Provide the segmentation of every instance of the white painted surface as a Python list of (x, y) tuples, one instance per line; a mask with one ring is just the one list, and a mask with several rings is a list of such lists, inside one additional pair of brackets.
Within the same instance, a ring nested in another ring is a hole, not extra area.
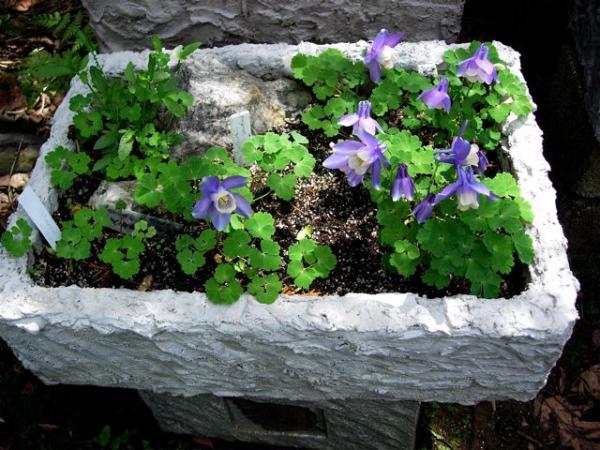
[(236, 162), (241, 165), (244, 164), (244, 159), (241, 148), (243, 144), (252, 134), (250, 118), (250, 112), (246, 110), (232, 115), (229, 120), (232, 140), (234, 157)]
[(56, 242), (61, 239), (61, 233), (60, 229), (46, 208), (37, 195), (30, 186), (27, 186), (19, 196), (19, 204), (24, 210), (39, 231), (44, 237), (50, 246), (54, 249), (56, 248)]
[[(524, 196), (531, 204), (536, 217), (530, 230), (536, 256), (529, 270), (531, 281), (524, 292), (510, 299), (485, 300), (466, 295), (431, 300), (412, 293), (371, 295), (358, 293), (318, 298), (303, 296), (283, 297), (273, 305), (262, 305), (246, 294), (233, 306), (212, 305), (203, 294), (168, 291), (141, 292), (122, 289), (82, 289), (75, 286), (50, 289), (33, 285), (26, 272), (27, 258), (13, 259), (0, 249), (0, 333), (27, 367), (47, 382), (127, 387), (189, 396), (201, 394), (309, 401), (329, 399), (412, 400), (470, 403), (485, 399), (531, 399), (542, 386), (571, 332), (577, 316), (575, 305), (578, 284), (568, 266), (565, 238), (557, 218), (554, 190), (548, 178), (549, 166), (543, 157), (541, 132), (532, 115), (506, 124), (507, 137), (504, 148), (510, 158)], [(211, 53), (225, 64), (254, 73), (290, 74), (289, 61), (297, 50), (316, 54), (325, 47), (304, 43), (299, 46), (277, 45), (244, 45), (197, 51), (190, 61)], [(68, 99), (86, 89), (77, 80), (58, 109), (51, 133), (33, 173), (31, 184), (51, 211), (56, 208), (56, 193), (51, 187), (43, 156), (57, 145), (73, 148), (66, 135), (73, 116), (68, 109)], [(448, 46), (441, 42), (401, 43), (399, 64), (426, 72), (434, 72)], [(128, 61), (143, 65), (148, 54), (125, 52), (101, 57), (106, 70), (115, 74), (124, 69)], [(498, 43), (499, 52), (515, 73), (520, 73), (519, 54)], [(337, 45), (352, 57), (359, 58), (367, 43)], [(10, 218), (14, 222), (22, 211)]]

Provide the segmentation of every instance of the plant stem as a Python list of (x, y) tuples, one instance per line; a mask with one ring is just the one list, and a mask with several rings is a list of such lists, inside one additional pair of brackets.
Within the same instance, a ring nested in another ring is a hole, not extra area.
[(269, 195), (274, 192), (272, 191), (274, 190), (269, 190), (268, 192), (256, 198), (252, 201), (252, 205), (253, 204)]
[(435, 180), (439, 166), (439, 162), (436, 161), (435, 164), (434, 170), (431, 178), (430, 185), (429, 185), (427, 194), (428, 196), (431, 192), (431, 190), (435, 181)]

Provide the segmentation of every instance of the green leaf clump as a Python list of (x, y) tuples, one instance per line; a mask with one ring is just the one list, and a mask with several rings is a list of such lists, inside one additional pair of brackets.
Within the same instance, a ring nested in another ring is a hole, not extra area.
[(277, 275), (273, 274), (269, 274), (262, 276), (258, 275), (253, 278), (252, 279), (247, 288), (249, 293), (255, 296), (255, 297), (260, 303), (269, 304), (273, 303), (278, 297), (283, 287), (283, 286)]
[(231, 304), (237, 301), (243, 292), (242, 286), (236, 278), (236, 272), (233, 266), (229, 264), (219, 264), (216, 268), (213, 276), (206, 281), (204, 285), (207, 297), (211, 302), (219, 304)]
[(254, 213), (247, 223), (246, 226), (251, 235), (256, 238), (264, 239), (268, 239), (274, 234), (275, 230), (274, 219), (271, 214), (264, 212), (257, 212), (259, 213)]
[(289, 202), (295, 195), (295, 188), (299, 178), (309, 177), (312, 173), (315, 165), (315, 159), (304, 145), (309, 142), (305, 137), (296, 132), (280, 134), (269, 132), (263, 135), (253, 136), (242, 145), (242, 153), (247, 164), (257, 164), (260, 169), (268, 174), (267, 185), (278, 197)]
[(463, 278), (469, 281), (471, 293), (490, 298), (499, 296), (503, 276), (511, 272), (517, 259), (526, 264), (532, 262), (533, 256), (532, 242), (525, 229), (532, 219), (531, 210), (521, 197), (516, 181), (509, 173), (499, 173), (495, 177), (483, 179), (499, 198), (493, 201), (481, 197), (479, 208), (462, 211), (457, 211), (453, 205), (455, 200), (446, 200), (439, 205), (436, 214), (422, 225), (417, 225), (404, 202), (395, 203), (385, 199), (380, 202), (377, 218), (381, 226), (380, 242), (394, 250), (388, 257), (389, 266), (403, 276), (413, 276), (422, 266), (424, 282), (439, 289), (448, 287), (453, 279)]
[(203, 231), (195, 238), (187, 234), (180, 235), (176, 240), (177, 260), (181, 267), (182, 271), (188, 275), (192, 275), (196, 273), (199, 268), (203, 267), (206, 262), (205, 254), (215, 248), (217, 242), (215, 230), (209, 229)]
[(101, 261), (111, 265), (113, 272), (123, 279), (130, 279), (140, 271), (140, 256), (144, 250), (144, 244), (142, 240), (131, 235), (126, 235), (120, 238), (112, 238), (107, 240), (103, 250), (100, 254)]
[(30, 28), (52, 34), (54, 44), (51, 51), (44, 50), (42, 46), (37, 46), (22, 60), (17, 75), (19, 85), (25, 96), (30, 107), (39, 101), (43, 102), (42, 97), (47, 96), (52, 100), (63, 95), (68, 90), (71, 79), (87, 66), (89, 59), (89, 54), (97, 51), (98, 47), (91, 29), (89, 25), (85, 24), (83, 15), (81, 11), (63, 13), (56, 11), (52, 13), (33, 14), (29, 18), (26, 25)]
[(74, 213), (73, 220), (62, 223), (61, 238), (56, 245), (56, 253), (60, 258), (79, 260), (90, 258), (91, 252), (91, 243), (102, 236), (103, 229), (111, 224), (107, 208), (99, 208), (95, 210), (88, 208), (83, 208)]
[(317, 99), (323, 101), (337, 93), (352, 90), (365, 84), (368, 80), (367, 72), (363, 63), (350, 61), (340, 50), (334, 49), (328, 49), (316, 56), (312, 56), (300, 53), (296, 54), (292, 59), (291, 64), (293, 74), (295, 78), (303, 81), (306, 85), (311, 87)]
[(16, 222), (14, 226), (2, 233), (0, 241), (6, 250), (14, 257), (22, 257), (28, 252), (32, 245), (31, 241), (32, 229), (28, 222), (24, 218), (19, 218)]
[(63, 190), (69, 189), (73, 184), (74, 180), (78, 177), (83, 175), (87, 175), (91, 173), (90, 167), (91, 159), (85, 152), (72, 152), (62, 146), (58, 146), (52, 151), (47, 154), (45, 158), (45, 162), (51, 170), (51, 183), (55, 186)]
[[(100, 155), (95, 158), (94, 171), (110, 172), (111, 178), (125, 178), (132, 175), (130, 159), (150, 157), (168, 159), (170, 147), (180, 142), (181, 137), (174, 133), (162, 130), (164, 122), (169, 123), (169, 117), (183, 117), (193, 101), (192, 96), (187, 92), (178, 88), (176, 81), (171, 77), (169, 65), (170, 57), (160, 46), (160, 41), (156, 38), (154, 42), (154, 49), (149, 55), (147, 69), (138, 71), (131, 62), (126, 68), (123, 77), (112, 77), (103, 73), (99, 67), (91, 66), (88, 71), (80, 72), (80, 79), (89, 87), (91, 92), (86, 95), (75, 95), (70, 102), (70, 109), (75, 112), (73, 121), (78, 137), (82, 143), (90, 142), (94, 150)], [(197, 44), (192, 44), (186, 47), (179, 47), (175, 53), (177, 58), (181, 59), (186, 57), (197, 48)], [(164, 110), (169, 113), (159, 117), (159, 112)]]
[(320, 278), (327, 278), (337, 263), (337, 259), (329, 246), (320, 245), (311, 239), (303, 239), (288, 248), (288, 252), (289, 262), (287, 270), (288, 275), (294, 278), (294, 282), (299, 288), (308, 289), (315, 279)]

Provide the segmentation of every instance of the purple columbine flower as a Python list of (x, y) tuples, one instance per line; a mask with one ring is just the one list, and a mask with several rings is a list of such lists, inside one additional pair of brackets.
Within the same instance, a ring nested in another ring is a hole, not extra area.
[(458, 134), (453, 139), (450, 149), (437, 150), (435, 157), (438, 162), (442, 162), (460, 166), (467, 165), (479, 166), (479, 149), (477, 145), (468, 143), (462, 136), (468, 124), (468, 120), (465, 120)]
[(416, 219), (419, 224), (423, 223), (431, 217), (434, 207), (438, 203), (436, 195), (432, 194), (428, 194), (421, 202), (417, 204), (412, 212)]
[(438, 85), (430, 89), (424, 91), (418, 98), (424, 102), (430, 109), (444, 109), (449, 114), (451, 107), (451, 100), (447, 92), (449, 83), (448, 78), (442, 77)]
[(344, 115), (338, 120), (338, 124), (344, 126), (353, 126), (353, 134), (356, 134), (358, 130), (363, 130), (372, 135), (375, 135), (376, 130), (383, 132), (382, 127), (377, 122), (377, 121), (370, 117), (371, 107), (371, 103), (368, 101), (359, 101), (357, 113), (348, 114)]
[(360, 129), (356, 134), (361, 142), (353, 141), (343, 141), (336, 144), (330, 143), (333, 153), (323, 162), (323, 166), (329, 169), (338, 169), (345, 173), (350, 186), (354, 187), (363, 182), (364, 177), (370, 170), (372, 179), (373, 187), (378, 191), (381, 187), (381, 171), (382, 165), (388, 166), (389, 162), (383, 154), (386, 150), (386, 145), (381, 143), (372, 135)]
[(489, 164), (489, 162), (486, 155), (484, 151), (480, 150), (477, 151), (478, 159), (478, 163), (477, 165), (478, 169), (479, 174), (483, 174), (487, 168)]
[(392, 199), (394, 202), (399, 200), (400, 198), (404, 198), (412, 202), (415, 194), (415, 184), (412, 178), (408, 175), (407, 168), (405, 164), (401, 163), (398, 168), (396, 175), (392, 183), (391, 194)]
[(369, 70), (370, 78), (373, 82), (378, 83), (381, 79), (381, 67), (389, 68), (393, 67), (395, 57), (395, 53), (393, 49), (402, 39), (403, 33), (396, 33), (390, 34), (386, 29), (382, 29), (376, 36), (366, 54), (364, 61)]
[(472, 208), (479, 208), (478, 198), (479, 194), (486, 196), (491, 200), (495, 200), (496, 196), (491, 192), (487, 186), (475, 180), (472, 166), (465, 169), (463, 166), (455, 166), (458, 178), (455, 182), (448, 185), (437, 194), (436, 199), (437, 204), (455, 194), (458, 201), (458, 209), (463, 211)]
[(247, 181), (246, 177), (238, 176), (231, 176), (221, 181), (215, 176), (204, 177), (200, 190), (204, 194), (200, 200), (195, 204), (192, 210), (192, 216), (197, 219), (204, 219), (207, 215), (211, 220), (213, 225), (217, 230), (221, 231), (225, 229), (229, 223), (232, 213), (237, 213), (247, 218), (251, 217), (252, 211), (250, 204), (239, 194), (231, 192), (230, 189), (239, 188), (245, 185)]
[(458, 76), (463, 76), (473, 82), (479, 81), (488, 84), (498, 80), (498, 77), (496, 69), (493, 63), (487, 58), (489, 50), (486, 46), (482, 44), (473, 56), (465, 60), (460, 63), (456, 72)]

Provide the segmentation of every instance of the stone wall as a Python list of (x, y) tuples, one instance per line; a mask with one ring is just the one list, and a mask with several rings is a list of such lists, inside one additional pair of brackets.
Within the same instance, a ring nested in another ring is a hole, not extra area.
[(338, 42), (349, 42), (372, 37), (383, 27), (405, 32), (405, 40), (412, 41), (439, 39), (454, 43), (460, 30), (464, 0), (377, 0), (362, 2), (348, 0), (296, 1), (264, 0), (150, 0), (133, 1), (128, 0), (82, 0), (88, 10), (91, 24), (106, 50), (139, 49), (149, 46), (151, 34), (158, 34), (168, 43), (202, 42), (206, 45), (221, 45), (231, 43), (266, 43), (311, 41), (319, 43)]
[(596, 136), (600, 141), (600, 0), (575, 0), (575, 5), (571, 24), (575, 42), (578, 52), (580, 63), (582, 67), (584, 88), (586, 92), (586, 104)]

